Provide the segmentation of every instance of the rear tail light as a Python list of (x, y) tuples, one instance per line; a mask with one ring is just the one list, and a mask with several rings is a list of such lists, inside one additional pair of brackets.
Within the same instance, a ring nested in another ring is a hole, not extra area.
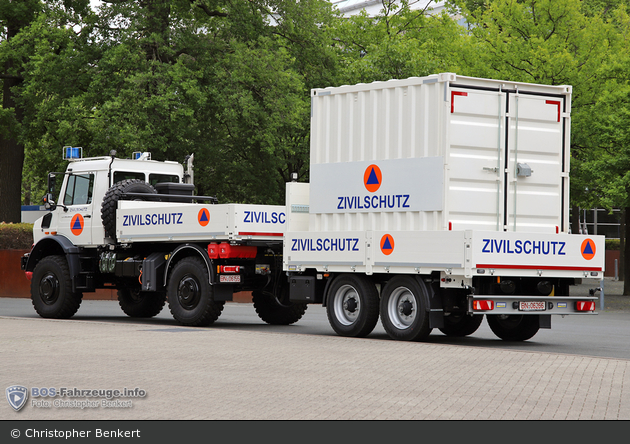
[(486, 311), (493, 310), (494, 308), (494, 301), (490, 300), (473, 300), (473, 310), (478, 311)]
[(595, 302), (593, 301), (577, 301), (576, 304), (576, 310), (579, 311), (594, 311), (595, 309)]
[(214, 243), (208, 244), (208, 254), (210, 259), (215, 259), (222, 258), (220, 259), (239, 258), (247, 258), (251, 259), (256, 257), (257, 253), (257, 247), (253, 246), (230, 245), (229, 243), (224, 242), (219, 244)]
[(220, 265), (222, 266), (217, 266), (218, 272), (221, 273), (239, 273), (241, 267), (237, 265)]

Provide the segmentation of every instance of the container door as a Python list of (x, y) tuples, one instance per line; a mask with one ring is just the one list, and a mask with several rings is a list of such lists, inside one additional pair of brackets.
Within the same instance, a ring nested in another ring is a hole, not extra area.
[(450, 118), (447, 191), (448, 195), (447, 203), (448, 221), (454, 230), (470, 229), (496, 231), (503, 229), (504, 221), (505, 193), (504, 178), (506, 126), (506, 94), (500, 91), (490, 91), (451, 87)]
[(509, 122), (508, 155), (505, 180), (507, 188), (506, 207), (506, 231), (519, 231), (552, 233), (563, 230), (564, 220), (563, 214), (565, 189), (564, 152), (565, 141), (564, 126), (564, 98), (527, 94), (511, 93), (508, 97)]

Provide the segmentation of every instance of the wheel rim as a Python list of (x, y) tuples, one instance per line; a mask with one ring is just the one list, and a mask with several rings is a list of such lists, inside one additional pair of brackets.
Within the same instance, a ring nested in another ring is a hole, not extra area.
[(412, 325), (416, 318), (417, 312), (417, 302), (412, 292), (407, 287), (398, 287), (391, 294), (388, 302), (387, 309), (389, 318), (394, 326), (398, 329), (403, 330), (408, 328)]
[(42, 300), (46, 305), (50, 305), (54, 304), (57, 300), (59, 296), (60, 288), (59, 281), (57, 277), (54, 273), (50, 272), (40, 279), (39, 288), (39, 293)]
[(186, 275), (180, 280), (177, 293), (178, 301), (183, 308), (187, 310), (192, 310), (198, 305), (201, 295), (200, 286), (197, 280), (191, 275)]
[(356, 289), (350, 285), (344, 285), (339, 288), (335, 294), (334, 303), (334, 310), (337, 320), (343, 325), (348, 326), (353, 324), (358, 318), (361, 308), (361, 301), (358, 293)]

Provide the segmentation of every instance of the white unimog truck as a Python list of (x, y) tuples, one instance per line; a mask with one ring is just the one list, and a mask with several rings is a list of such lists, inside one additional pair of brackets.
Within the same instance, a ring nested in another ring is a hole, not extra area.
[(595, 314), (596, 296), (571, 297), (570, 286), (582, 278), (602, 279), (604, 270), (604, 237), (569, 234), (570, 87), (527, 84), (466, 77), (445, 73), (432, 76), (312, 90), (310, 183), (287, 183), (286, 206), (219, 204), (204, 196), (193, 196), (191, 160), (186, 174), (179, 164), (146, 160), (126, 160), (110, 157), (72, 161), (65, 174), (58, 205), (50, 194), (45, 198), (52, 211), (34, 224), (35, 247), (23, 260), (23, 268), (32, 278), (32, 299), (38, 314), (48, 317), (70, 317), (78, 310), (82, 292), (111, 287), (117, 288), (121, 307), (130, 316), (153, 316), (161, 310), (167, 298), (172, 315), (184, 325), (207, 325), (215, 321), (234, 291), (251, 290), (257, 313), (266, 323), (289, 324), (299, 320), (309, 303), (324, 304), (332, 327), (340, 336), (368, 336), (380, 318), (387, 333), (397, 340), (423, 340), (436, 327), (447, 335), (464, 336), (475, 333), (485, 315), (491, 329), (501, 339), (521, 341), (533, 337), (540, 328), (551, 328), (551, 315)]

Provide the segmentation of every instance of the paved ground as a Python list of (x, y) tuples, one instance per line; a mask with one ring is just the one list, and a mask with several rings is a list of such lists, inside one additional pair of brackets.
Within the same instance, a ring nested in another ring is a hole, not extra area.
[[(0, 388), (12, 386), (94, 389), (142, 389), (148, 394), (143, 398), (130, 398), (132, 407), (103, 407), (97, 397), (99, 408), (35, 407), (32, 396), (21, 412), (15, 413), (7, 402), (0, 402), (0, 420), (96, 419), (219, 420), (245, 419), (249, 420), (316, 419), (497, 420), (516, 419), (539, 420), (595, 419), (630, 420), (630, 360), (522, 351), (502, 350), (454, 345), (365, 340), (337, 337), (215, 329), (201, 329), (145, 324), (116, 324), (94, 321), (64, 321), (23, 318), (0, 317)], [(612, 303), (617, 296), (613, 284), (605, 283), (605, 301)], [(58, 398), (47, 401), (84, 401), (88, 398)], [(590, 282), (576, 290), (588, 292)]]

